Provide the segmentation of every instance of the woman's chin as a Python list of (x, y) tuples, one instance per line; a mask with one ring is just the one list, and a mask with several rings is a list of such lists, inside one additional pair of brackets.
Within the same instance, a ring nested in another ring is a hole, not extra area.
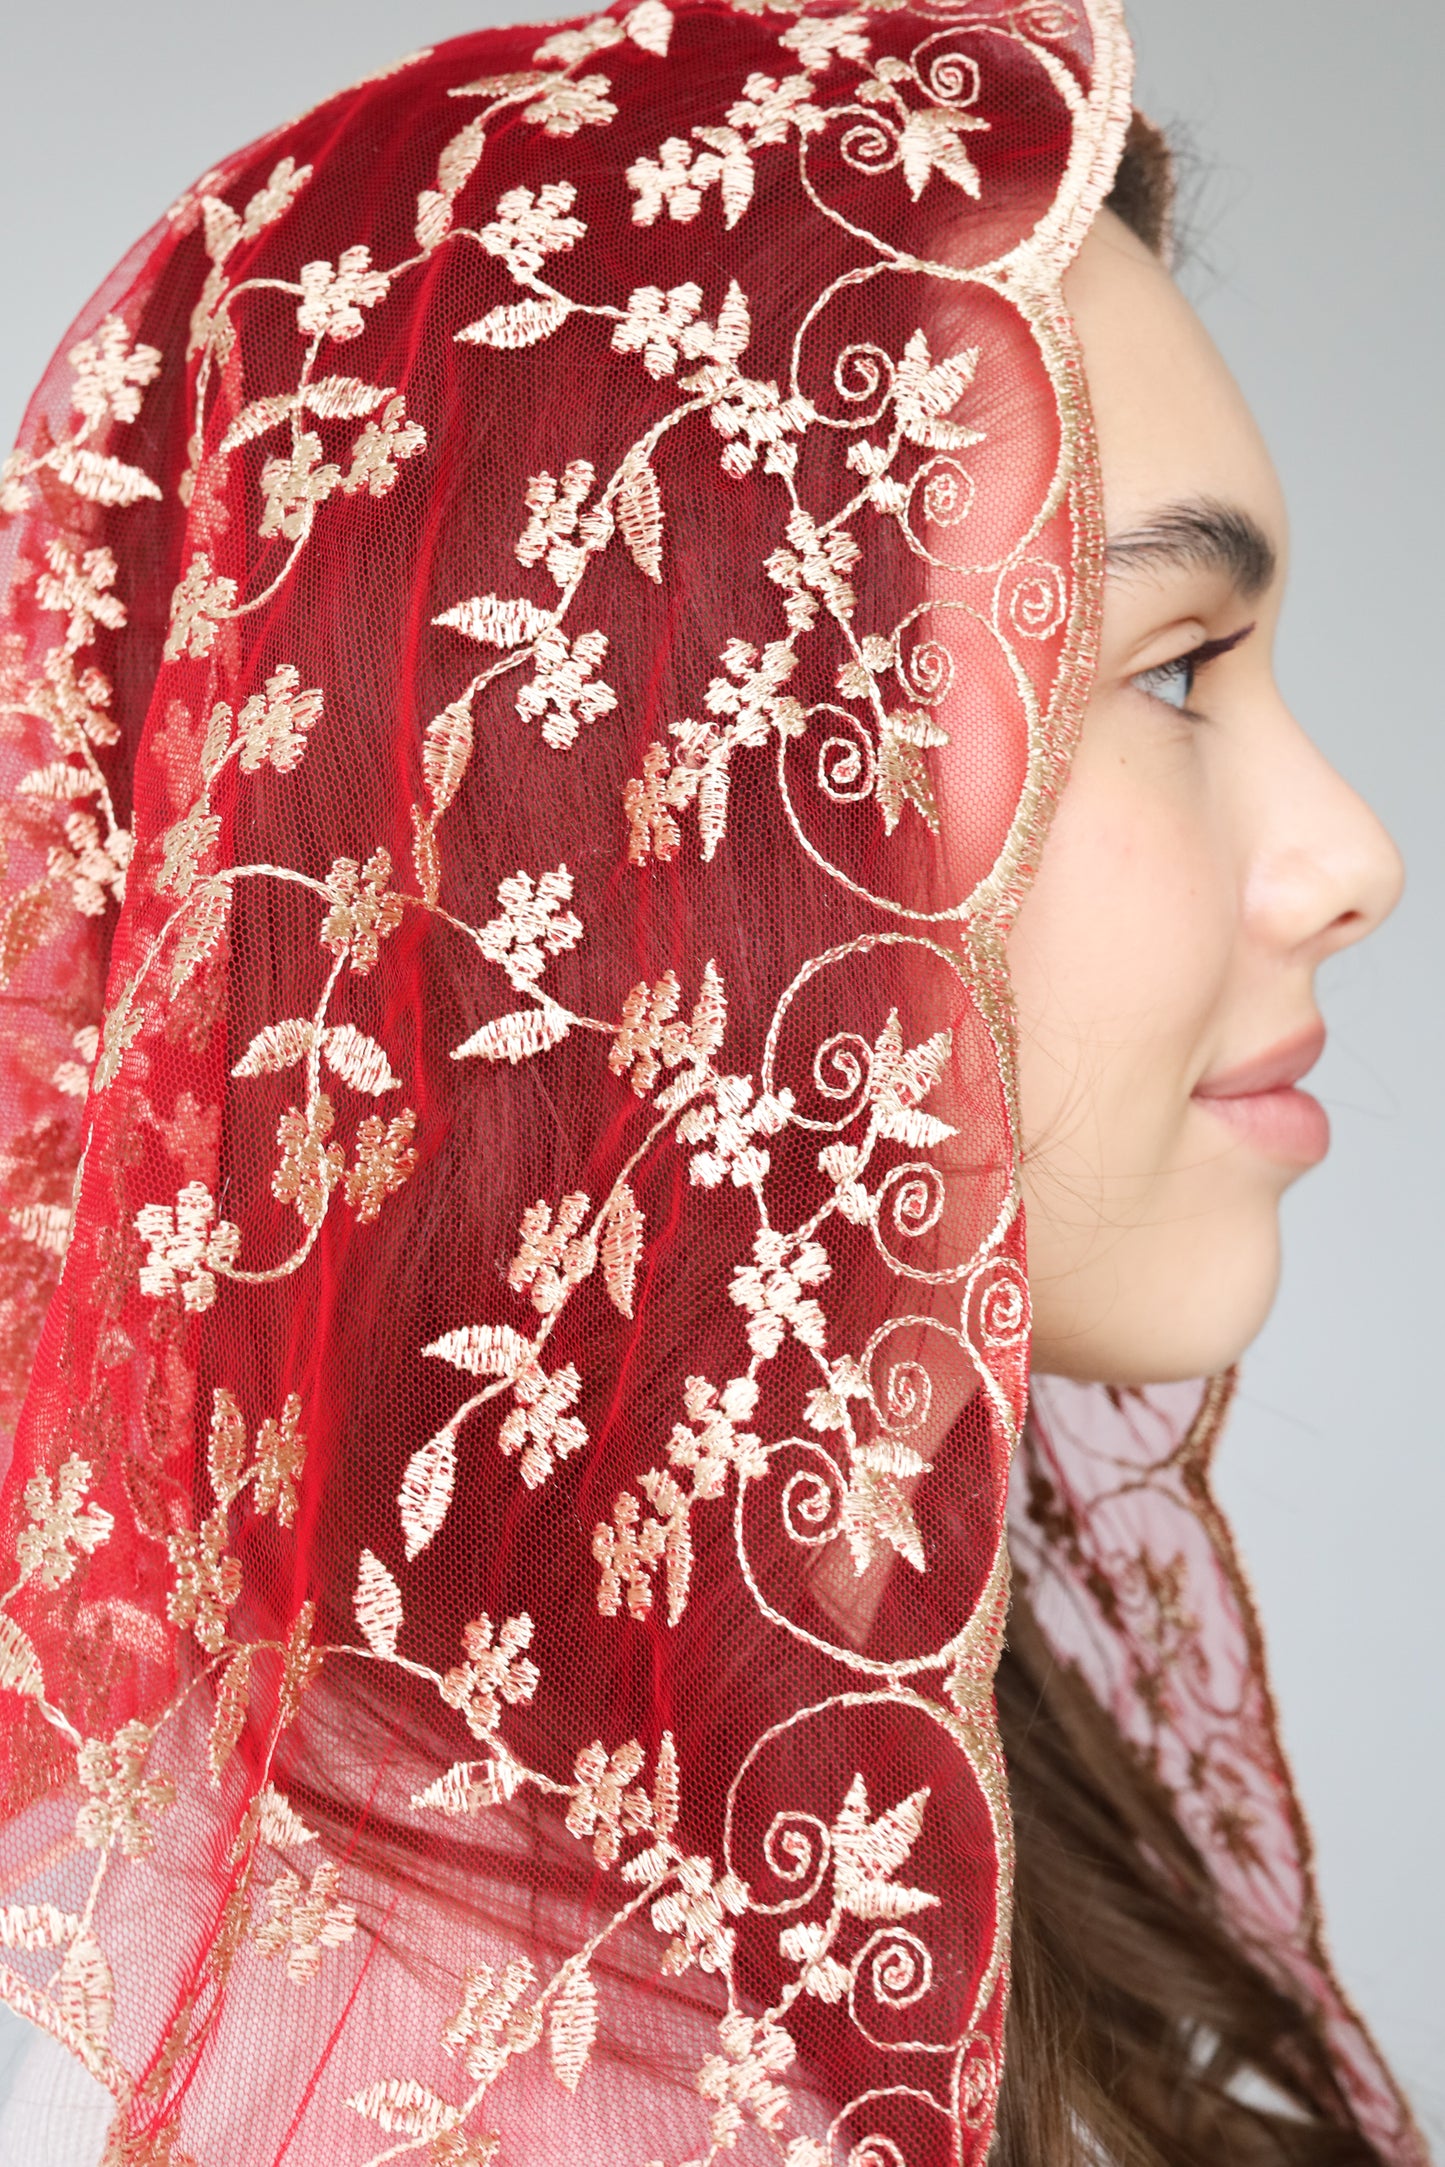
[(1064, 1303), (1035, 1285), (1032, 1365), (1037, 1372), (1123, 1387), (1149, 1387), (1215, 1374), (1235, 1364), (1262, 1330), (1278, 1288), (1280, 1256), (1277, 1210), (1272, 1199), (1267, 1210), (1257, 1209), (1227, 1233), (1216, 1222), (1205, 1236), (1206, 1220), (1134, 1229), (1122, 1235), (1109, 1258), (1061, 1283), (1067, 1290)]

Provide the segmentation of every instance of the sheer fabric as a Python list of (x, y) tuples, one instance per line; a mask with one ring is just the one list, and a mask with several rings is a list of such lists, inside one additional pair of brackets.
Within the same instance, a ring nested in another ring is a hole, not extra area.
[[(1128, 51), (1113, 0), (803, 9), (640, 2), (557, 28), (493, 31), (415, 56), (208, 173), (115, 275), (68, 340), (4, 469), (1, 1374), (15, 1444), (3, 1505), (0, 1989), (114, 2094), (114, 2167), (426, 2160), (439, 2167), (783, 2161), (787, 2167), (981, 2162), (993, 2123), (1007, 1986), (1011, 1838), (989, 1688), (1007, 1599), (1005, 1499), (1027, 1399), (1028, 1320), (1004, 935), (1041, 844), (1088, 684), (1101, 559), (1098, 484), (1061, 274), (1107, 189), (1128, 117)], [(1325, 2005), (1381, 2146), (1414, 2157), (1403, 2112), (1320, 1956), (1306, 1856), (1225, 1543), (1167, 1413), (1142, 1488), (1096, 1478), (1117, 1446), (1073, 1431), (1138, 1411), (1057, 1404), (1030, 1435), (1019, 1539), (1046, 1618), (1189, 1797), (1242, 1927)]]

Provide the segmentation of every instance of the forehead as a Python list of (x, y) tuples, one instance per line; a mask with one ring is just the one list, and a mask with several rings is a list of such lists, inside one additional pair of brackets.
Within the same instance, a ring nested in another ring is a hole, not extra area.
[(1065, 297), (1079, 334), (1098, 436), (1108, 528), (1113, 533), (1143, 525), (1164, 505), (1207, 499), (1234, 506), (1252, 516), (1279, 552), (1285, 545), (1285, 515), (1280, 489), (1265, 444), (1243, 395), (1201, 322), (1157, 258), (1111, 212), (1101, 212), (1064, 280)]

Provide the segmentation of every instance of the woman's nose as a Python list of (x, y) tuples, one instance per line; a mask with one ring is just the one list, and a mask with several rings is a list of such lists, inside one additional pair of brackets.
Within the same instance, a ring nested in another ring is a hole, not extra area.
[(1249, 904), (1253, 915), (1264, 917), (1273, 944), (1314, 964), (1369, 935), (1387, 918), (1400, 900), (1405, 878), (1401, 853), (1381, 820), (1290, 718), (1289, 754), (1284, 771), (1259, 779), (1266, 790), (1265, 848), (1257, 854), (1251, 874)]

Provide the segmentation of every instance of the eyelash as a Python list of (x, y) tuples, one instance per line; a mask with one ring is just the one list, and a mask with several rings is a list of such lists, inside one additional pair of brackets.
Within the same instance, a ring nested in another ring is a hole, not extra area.
[[(1242, 643), (1255, 628), (1251, 624), (1226, 637), (1205, 641), (1183, 654), (1135, 675), (1129, 682), (1150, 697), (1190, 720), (1200, 721), (1206, 719), (1187, 704), (1192, 697), (1198, 676), (1204, 668)], [(1183, 687), (1183, 700), (1178, 702), (1168, 697), (1167, 688), (1181, 683)]]

